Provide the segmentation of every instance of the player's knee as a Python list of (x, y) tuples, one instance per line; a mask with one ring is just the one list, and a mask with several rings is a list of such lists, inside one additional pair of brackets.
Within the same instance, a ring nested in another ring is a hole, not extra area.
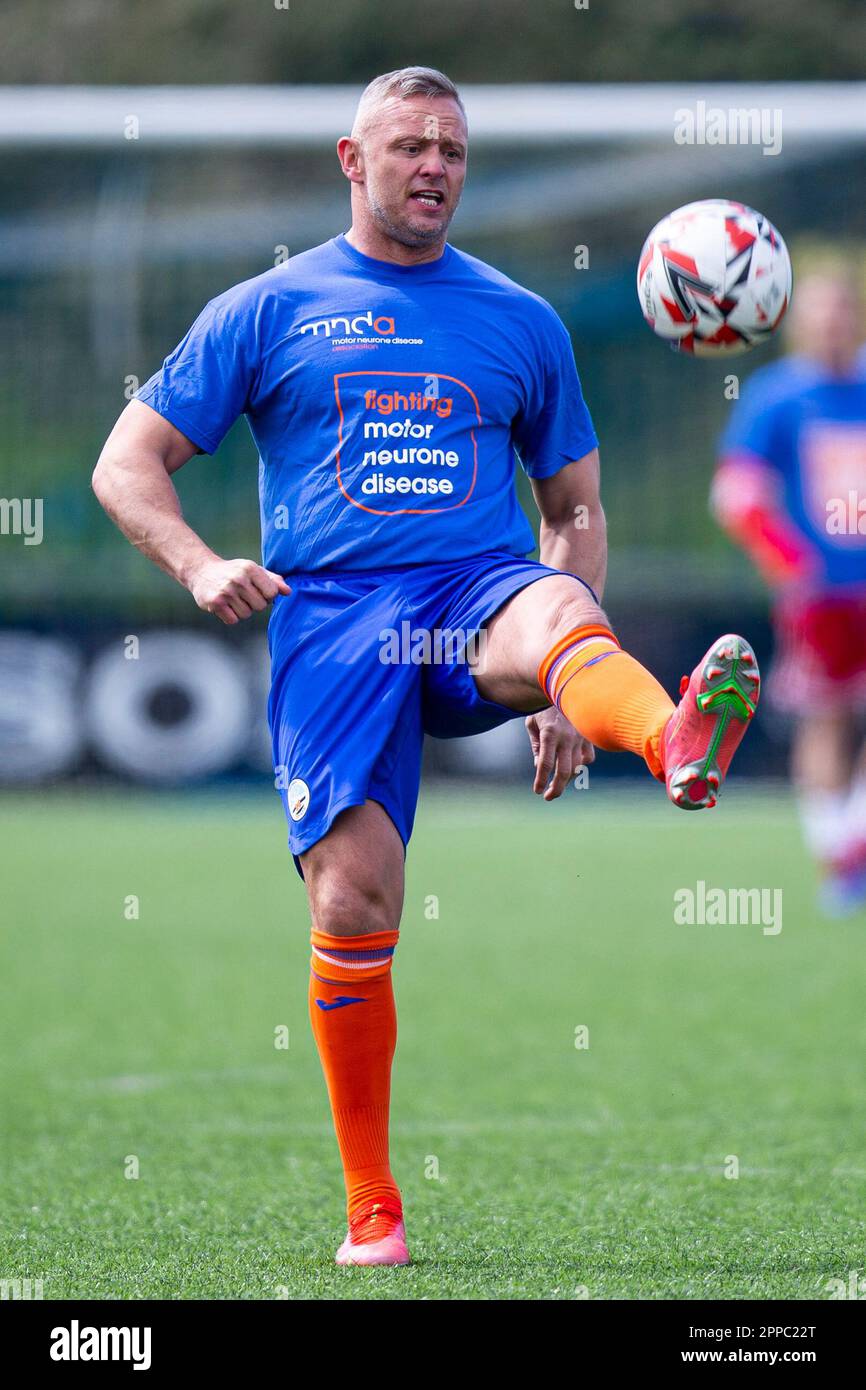
[(311, 913), (315, 929), (334, 936), (351, 936), (398, 929), (401, 905), (390, 902), (390, 896), (378, 883), (350, 881), (339, 875), (332, 875), (312, 886), (309, 893)]
[(553, 598), (547, 610), (547, 636), (551, 644), (578, 628), (591, 624), (609, 625), (607, 617), (588, 589), (578, 581), (574, 581), (566, 586), (562, 586)]

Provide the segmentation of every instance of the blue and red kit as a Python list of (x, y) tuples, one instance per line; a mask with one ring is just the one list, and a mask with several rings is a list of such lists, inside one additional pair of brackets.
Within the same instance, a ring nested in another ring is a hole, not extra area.
[(750, 377), (719, 445), (720, 463), (714, 484), (715, 508), (729, 531), (746, 548), (773, 589), (778, 657), (767, 684), (775, 704), (793, 713), (866, 704), (866, 363), (860, 362), (845, 376), (830, 375), (821, 365), (803, 357), (791, 357), (766, 367)]

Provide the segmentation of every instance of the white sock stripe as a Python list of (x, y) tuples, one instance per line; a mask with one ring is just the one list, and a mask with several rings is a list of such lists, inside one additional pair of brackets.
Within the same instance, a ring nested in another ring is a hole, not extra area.
[(390, 966), (393, 958), (392, 956), (383, 956), (379, 959), (369, 959), (357, 962), (348, 961), (341, 956), (333, 954), (314, 945), (312, 951), (315, 957), (330, 964), (351, 970), (359, 970), (368, 969), (377, 965), (385, 965)]
[(563, 668), (566, 663), (590, 643), (602, 643), (611, 650), (619, 650), (618, 645), (613, 639), (598, 635), (581, 639), (561, 654), (554, 663), (548, 677), (548, 693), (555, 704), (558, 693), (557, 684)]

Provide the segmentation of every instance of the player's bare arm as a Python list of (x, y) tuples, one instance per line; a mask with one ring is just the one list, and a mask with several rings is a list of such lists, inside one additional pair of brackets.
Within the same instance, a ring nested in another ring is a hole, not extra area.
[(607, 559), (607, 542), (606, 521), (600, 498), (600, 465), (598, 449), (593, 449), (590, 453), (568, 465), (552, 477), (532, 480), (532, 489), (541, 517), (539, 556), (541, 562), (555, 569), (580, 576), (601, 600), (606, 579)]
[(197, 451), (195, 445), (170, 422), (143, 403), (133, 400), (121, 414), (104, 446), (93, 475), (93, 490), (106, 512), (135, 547), (190, 591), (198, 606), (219, 618), (225, 625), (233, 625), (268, 606), (278, 594), (290, 592), (283, 578), (248, 559), (224, 559), (217, 555), (185, 521), (172, 477)]

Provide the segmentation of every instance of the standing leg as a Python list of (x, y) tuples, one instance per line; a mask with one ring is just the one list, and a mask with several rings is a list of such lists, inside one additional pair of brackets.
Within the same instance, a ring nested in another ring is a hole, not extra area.
[(805, 842), (822, 875), (821, 900), (825, 910), (835, 915), (852, 910), (859, 905), (866, 891), (864, 876), (864, 847), (866, 843), (866, 827), (857, 825), (858, 813), (856, 783), (852, 784), (852, 764), (854, 756), (854, 731), (850, 714), (844, 710), (812, 715), (796, 725), (791, 753), (792, 772)]
[(338, 1264), (407, 1264), (401, 1197), (389, 1165), (389, 1115), (391, 1070), (396, 1042), (396, 1014), (390, 972), (403, 904), (404, 845), (392, 821), (378, 803), (370, 801), (340, 813), (329, 832), (301, 856), (312, 920), (312, 953), (309, 1002), (311, 1023), (326, 1081), (345, 1178), (349, 1233), (337, 1256)]
[(850, 790), (853, 743), (847, 714), (835, 713), (815, 714), (797, 724), (792, 742), (791, 757), (793, 781), (798, 795), (805, 836), (809, 849), (818, 860), (825, 862), (836, 857), (844, 837), (848, 794)]
[(830, 915), (844, 915), (861, 907), (866, 899), (866, 763), (857, 745), (862, 735), (862, 692), (866, 678), (866, 595), (830, 589), (799, 592), (796, 586), (777, 595), (773, 613), (777, 653), (773, 676), (773, 699), (795, 719), (791, 750), (791, 770), (806, 845), (821, 869), (820, 903)]

